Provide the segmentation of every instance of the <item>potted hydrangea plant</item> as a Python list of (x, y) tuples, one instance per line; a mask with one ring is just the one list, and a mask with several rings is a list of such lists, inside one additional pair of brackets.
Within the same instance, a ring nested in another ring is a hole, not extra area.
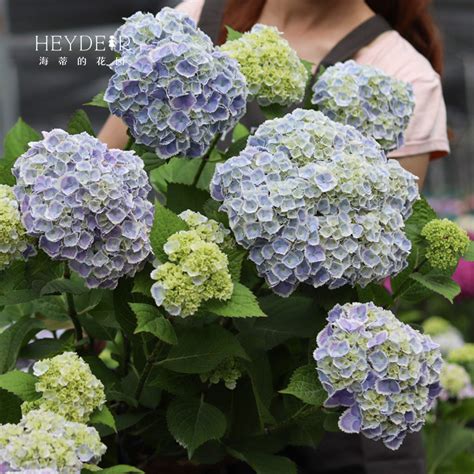
[[(415, 177), (384, 154), (400, 146), (414, 105), (411, 86), (351, 61), (326, 69), (308, 89), (310, 65), (300, 60), (276, 29), (258, 25), (242, 36), (230, 29), (228, 42), (218, 48), (189, 18), (168, 8), (155, 15), (136, 13), (117, 30), (117, 53), (107, 90), (94, 98), (90, 105), (105, 107), (128, 124), (130, 139), (126, 151), (110, 149), (96, 138), (84, 111), (74, 113), (67, 130), (56, 129), (40, 135), (20, 120), (5, 139), (5, 155), (0, 164), (0, 324), (0, 471), (7, 472), (75, 473), (84, 472), (225, 472), (238, 462), (248, 464), (257, 474), (296, 473), (296, 465), (281, 453), (286, 446), (316, 446), (324, 431), (339, 430), (382, 441), (389, 449), (398, 449), (407, 433), (419, 431), (440, 392), (441, 355), (438, 343), (395, 317), (397, 303), (419, 301), (436, 292), (452, 300), (460, 290), (451, 277), (459, 257), (473, 260), (473, 248), (464, 232), (439, 218), (419, 194)], [(257, 100), (268, 120), (251, 132), (240, 123), (249, 100)], [(221, 144), (223, 135), (233, 136), (230, 145)], [(391, 277), (391, 293), (382, 283)]]

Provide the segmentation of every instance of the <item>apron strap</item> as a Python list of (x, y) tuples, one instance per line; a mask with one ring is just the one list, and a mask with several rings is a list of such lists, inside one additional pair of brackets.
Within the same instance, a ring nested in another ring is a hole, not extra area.
[(223, 0), (205, 0), (198, 24), (199, 28), (210, 37), (214, 44), (217, 44), (222, 25), (222, 21), (227, 1)]

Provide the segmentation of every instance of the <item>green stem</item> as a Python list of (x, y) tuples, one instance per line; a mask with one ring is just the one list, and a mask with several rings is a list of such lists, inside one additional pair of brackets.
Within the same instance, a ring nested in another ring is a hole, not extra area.
[(158, 341), (155, 347), (147, 359), (147, 360), (140, 376), (135, 393), (135, 398), (138, 402), (145, 386), (145, 384), (152, 369), (155, 361), (162, 347), (162, 341)]
[(221, 134), (218, 134), (214, 139), (205, 155), (202, 157), (201, 162), (194, 178), (192, 185), (194, 187), (196, 187), (198, 183), (204, 169), (209, 159), (211, 154), (215, 147), (221, 136)]
[(321, 410), (320, 406), (308, 406), (306, 405), (297, 410), (293, 415), (282, 422), (272, 426), (265, 428), (265, 434), (269, 434), (279, 432), (287, 428), (293, 424), (298, 421), (298, 419), (302, 417), (306, 417)]
[[(409, 275), (406, 280), (400, 286), (397, 291), (392, 294), (392, 298), (394, 302), (399, 298), (409, 289), (411, 281)], [(416, 265), (411, 273), (415, 273), (419, 271), (427, 262), (428, 261), (424, 258), (421, 262)]]
[[(68, 315), (74, 326), (76, 343), (82, 340), (83, 336), (82, 326), (81, 326), (75, 304), (74, 298), (72, 294), (66, 291), (66, 299), (68, 311)], [(69, 266), (65, 262), (64, 278), (69, 280), (71, 277)]]

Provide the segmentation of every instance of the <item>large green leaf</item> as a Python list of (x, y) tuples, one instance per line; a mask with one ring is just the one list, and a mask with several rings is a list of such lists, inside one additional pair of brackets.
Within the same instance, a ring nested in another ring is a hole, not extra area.
[(113, 293), (113, 302), (115, 317), (121, 328), (128, 334), (132, 334), (135, 330), (137, 322), (136, 317), (129, 305), (129, 299), (133, 284), (133, 279), (121, 279), (116, 290)]
[(233, 41), (239, 39), (242, 35), (242, 33), (231, 28), (230, 26), (226, 25), (225, 27), (227, 31), (227, 36), (226, 41)]
[(139, 303), (130, 303), (130, 306), (134, 312), (137, 318), (137, 326), (134, 333), (146, 332), (150, 333), (159, 339), (169, 344), (176, 345), (178, 342), (176, 334), (172, 325), (160, 312), (157, 308), (150, 305)]
[(87, 114), (84, 110), (80, 109), (75, 112), (71, 118), (68, 123), (67, 131), (71, 134), (79, 134), (85, 132), (92, 136), (96, 136), (89, 118)]
[(474, 261), (474, 241), (470, 241), (470, 243), (468, 249), (464, 255), (463, 254), (463, 259), (467, 261)]
[(280, 393), (292, 395), (303, 401), (303, 402), (307, 404), (321, 407), (327, 397), (327, 395), (320, 382), (317, 376), (315, 366), (312, 364), (308, 364), (295, 370), (290, 379), (290, 381), (286, 389), (280, 391)]
[(85, 105), (93, 106), (103, 108), (108, 108), (108, 104), (104, 99), (104, 92), (100, 92), (94, 96), (91, 101), (84, 104)]
[(237, 451), (230, 448), (229, 453), (236, 458), (247, 463), (255, 470), (256, 474), (297, 474), (297, 466), (289, 459), (285, 457), (266, 453), (247, 451)]
[(13, 423), (19, 423), (21, 416), (21, 404), (23, 403), (21, 399), (12, 393), (2, 389), (0, 389), (0, 424)]
[(104, 405), (101, 410), (97, 410), (91, 415), (90, 422), (92, 424), (98, 424), (106, 426), (111, 428), (115, 431), (117, 431), (115, 420), (113, 415), (110, 411), (107, 406)]
[(24, 372), (18, 370), (14, 370), (0, 375), (0, 388), (9, 392), (15, 395), (24, 401), (31, 401), (39, 398), (40, 394), (35, 389), (35, 385), (38, 379), (34, 375)]
[(96, 468), (91, 466), (90, 469), (84, 469), (82, 472), (86, 474), (98, 472), (101, 474), (120, 474), (139, 473), (144, 474), (144, 471), (132, 466), (126, 465), (117, 465), (112, 467), (101, 469), (100, 468), (96, 469)]
[(68, 319), (68, 312), (66, 307), (65, 302), (62, 296), (45, 296), (34, 301), (34, 310), (42, 316), (48, 319), (59, 321), (64, 321)]
[(228, 262), (229, 262), (228, 266), (229, 272), (234, 282), (239, 282), (242, 270), (243, 263), (246, 253), (246, 251), (238, 247), (233, 247), (229, 249), (225, 249), (225, 252), (228, 258)]
[(168, 408), (166, 416), (169, 430), (178, 443), (187, 449), (189, 458), (191, 458), (195, 450), (207, 441), (222, 438), (226, 429), (226, 421), (225, 417), (221, 411), (215, 407), (204, 402), (202, 398), (183, 400), (177, 399), (171, 402)]
[(212, 300), (202, 306), (203, 311), (208, 311), (219, 316), (239, 318), (258, 317), (265, 317), (266, 315), (261, 309), (255, 296), (247, 287), (239, 283), (234, 283), (234, 290), (231, 299), (227, 301)]
[(5, 373), (13, 367), (16, 361), (19, 352), (24, 342), (28, 340), (43, 327), (42, 323), (35, 319), (28, 317), (23, 317), (3, 331), (0, 335), (0, 374)]
[(185, 397), (196, 394), (200, 391), (200, 381), (197, 375), (192, 375), (179, 373), (167, 370), (161, 367), (155, 367), (152, 371), (148, 380), (147, 385), (157, 387), (174, 395)]
[(11, 170), (17, 158), (28, 150), (30, 142), (39, 140), (41, 139), (41, 135), (29, 126), (20, 118), (9, 132), (6, 134), (4, 142), (4, 155), (2, 159), (0, 159), (0, 184), (14, 185), (16, 181), (11, 172)]
[(170, 210), (166, 208), (160, 203), (156, 202), (155, 205), (155, 209), (154, 220), (150, 235), (150, 241), (155, 257), (163, 261), (167, 261), (167, 256), (163, 249), (163, 247), (169, 237), (178, 231), (187, 230), (188, 227), (184, 220), (183, 220)]
[(189, 185), (176, 183), (169, 183), (167, 191), (167, 208), (178, 214), (188, 209), (193, 211), (202, 212), (204, 205), (210, 196), (207, 192)]
[(432, 220), (437, 218), (437, 214), (431, 207), (424, 197), (421, 197), (413, 206), (413, 211), (411, 216), (407, 220), (405, 224), (405, 231), (407, 236), (412, 242), (414, 246), (418, 245), (425, 240), (421, 236), (421, 231), (426, 224)]
[(211, 371), (220, 363), (226, 359), (233, 356), (243, 358), (247, 357), (242, 347), (235, 336), (220, 326), (217, 325), (198, 328), (189, 328), (178, 332), (178, 338), (179, 344), (172, 347), (166, 359), (158, 364), (168, 369), (176, 372), (192, 374), (203, 373)]
[(459, 294), (461, 290), (458, 284), (449, 276), (433, 270), (426, 274), (416, 273), (410, 275), (410, 278), (432, 291), (443, 296), (451, 302)]
[(75, 295), (81, 295), (89, 291), (86, 287), (83, 280), (76, 278), (72, 279), (68, 279), (60, 278), (61, 279), (56, 279), (49, 282), (41, 289), (41, 295), (45, 295), (57, 293), (69, 293)]

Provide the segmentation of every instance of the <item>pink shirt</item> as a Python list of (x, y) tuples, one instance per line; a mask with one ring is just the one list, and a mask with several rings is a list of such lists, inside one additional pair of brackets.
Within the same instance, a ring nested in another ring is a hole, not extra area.
[[(405, 134), (405, 142), (404, 146), (390, 153), (389, 157), (399, 157), (430, 153), (431, 158), (436, 158), (444, 156), (450, 152), (447, 134), (446, 111), (441, 84), (440, 77), (433, 69), (428, 60), (424, 57), (407, 41), (395, 31), (389, 31), (382, 34), (370, 44), (359, 51), (353, 59), (359, 63), (374, 66), (391, 76), (412, 84), (415, 95), (415, 110)], [(184, 0), (177, 8), (198, 22), (205, 0)]]

